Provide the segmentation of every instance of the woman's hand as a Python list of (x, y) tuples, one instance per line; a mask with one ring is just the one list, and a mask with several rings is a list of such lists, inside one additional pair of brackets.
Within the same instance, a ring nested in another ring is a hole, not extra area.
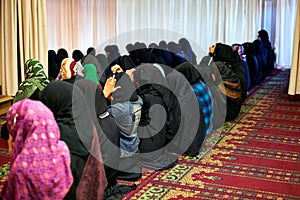
[(104, 86), (103, 93), (106, 99), (107, 97), (110, 100), (112, 100), (112, 93), (121, 88), (120, 86), (115, 87), (116, 83), (116, 79), (113, 77), (111, 77), (107, 79), (105, 84)]
[(116, 64), (117, 65), (112, 66), (111, 69), (111, 70), (113, 74), (118, 73), (124, 72), (123, 71), (123, 70), (120, 66)]

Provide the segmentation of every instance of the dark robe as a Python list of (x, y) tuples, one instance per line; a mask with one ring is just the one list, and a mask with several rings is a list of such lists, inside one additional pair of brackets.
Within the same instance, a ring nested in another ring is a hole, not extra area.
[(235, 73), (236, 74), (233, 76), (237, 76), (239, 80), (241, 89), (241, 101), (244, 102), (246, 98), (247, 94), (247, 86), (246, 81), (240, 70), (240, 69), (238, 65), (238, 61), (237, 59), (239, 55), (238, 56), (237, 52), (232, 51), (232, 50), (231, 46), (225, 44), (217, 43), (216, 46), (215, 51), (213, 56), (213, 60), (216, 62), (218, 61), (223, 62), (227, 65), (229, 69), (231, 69), (233, 73)]
[[(203, 119), (203, 115), (201, 112), (201, 108), (198, 102), (197, 98), (190, 85), (190, 84), (183, 75), (175, 70), (170, 73), (168, 73), (166, 78), (168, 83), (168, 85), (171, 90), (176, 98), (175, 100), (170, 100), (174, 104), (178, 103), (178, 107), (171, 106), (172, 109), (179, 109), (172, 112), (176, 112), (169, 121), (169, 125), (173, 131), (174, 136), (169, 143), (168, 146), (169, 151), (173, 151), (180, 154), (185, 153), (192, 156), (197, 155), (203, 142), (205, 135), (204, 131), (205, 129), (205, 125)], [(173, 126), (177, 128), (177, 130), (173, 130)], [(167, 135), (171, 135), (169, 130)], [(180, 114), (176, 114), (177, 111)]]
[[(76, 81), (75, 85), (80, 88), (84, 95), (88, 104), (89, 110), (91, 114), (92, 118), (97, 130), (100, 145), (101, 149), (103, 162), (105, 167), (106, 176), (108, 181), (108, 186), (115, 185), (116, 183), (117, 169), (116, 169), (119, 164), (119, 158), (120, 154), (119, 147), (119, 139), (120, 141), (119, 129), (116, 124), (112, 116), (108, 114), (107, 109), (106, 111), (107, 106), (107, 102), (102, 92), (99, 88), (95, 83), (91, 81), (86, 79), (81, 79), (83, 80)], [(104, 117), (98, 117), (102, 115)]]
[(75, 87), (71, 84), (63, 81), (51, 81), (40, 94), (40, 99), (53, 113), (60, 130), (60, 139), (66, 142), (69, 148), (71, 157), (71, 168), (74, 181), (65, 199), (76, 199), (76, 189), (79, 183), (87, 160), (90, 153), (93, 136), (93, 123), (84, 97), (82, 93), (79, 88)]
[(168, 153), (165, 147), (167, 135), (166, 127), (167, 113), (166, 103), (164, 103), (168, 101), (168, 92), (163, 85), (167, 85), (166, 81), (159, 70), (151, 64), (143, 64), (138, 67), (134, 73), (134, 78), (137, 82), (139, 87), (139, 95), (143, 99), (143, 103), (142, 112), (140, 123), (138, 128), (138, 132), (140, 140), (139, 151), (140, 149), (139, 159), (139, 163), (141, 166), (155, 170), (161, 170), (169, 168), (174, 166), (177, 162), (177, 156), (172, 154)]
[(255, 86), (260, 84), (261, 82), (261, 77), (260, 72), (258, 59), (257, 59), (254, 48), (253, 43), (247, 42), (245, 43), (243, 43), (243, 45), (245, 52), (247, 64), (249, 69), (249, 73), (251, 82), (251, 88), (253, 88)]
[(218, 87), (221, 92), (226, 95), (226, 103), (227, 107), (226, 112), (226, 121), (230, 121), (235, 119), (238, 115), (240, 111), (242, 103), (241, 98), (241, 87), (239, 78), (236, 75), (224, 62), (215, 62), (216, 65), (219, 71), (223, 81), (223, 84), (219, 84)]
[(53, 50), (48, 50), (48, 77), (50, 81), (56, 79), (58, 75), (60, 67), (58, 66), (56, 58), (56, 52)]
[(259, 66), (259, 70), (260, 75), (262, 78), (262, 80), (266, 77), (268, 76), (268, 72), (267, 65), (266, 55), (267, 55), (265, 50), (261, 41), (257, 39), (253, 41), (254, 51), (255, 49), (255, 54), (257, 58)]

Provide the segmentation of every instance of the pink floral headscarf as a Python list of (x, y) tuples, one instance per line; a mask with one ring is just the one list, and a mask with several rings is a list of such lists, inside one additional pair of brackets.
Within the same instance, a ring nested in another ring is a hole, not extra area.
[(59, 140), (60, 134), (58, 126), (51, 111), (45, 105), (38, 101), (24, 99), (12, 105), (7, 114), (7, 122), (8, 130), (12, 137), (14, 142), (11, 165), (10, 171), (2, 192), (3, 199), (63, 199), (73, 182), (73, 179), (70, 166), (70, 154), (67, 146), (64, 142)]

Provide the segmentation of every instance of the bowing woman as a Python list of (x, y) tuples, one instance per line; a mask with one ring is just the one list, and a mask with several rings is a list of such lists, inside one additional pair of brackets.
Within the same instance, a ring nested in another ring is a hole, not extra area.
[[(167, 83), (160, 70), (151, 64), (141, 64), (133, 73), (133, 81), (139, 89), (138, 94), (143, 100), (142, 110), (141, 115), (139, 126), (137, 130), (140, 139), (139, 150), (139, 160), (138, 164), (143, 167), (149, 168), (155, 170), (162, 170), (167, 169), (174, 166), (177, 162), (177, 156), (172, 154), (168, 153), (165, 146), (167, 141), (167, 131), (166, 127), (167, 115), (168, 110), (166, 105), (168, 104), (168, 91), (166, 88)], [(165, 120), (162, 119), (165, 117)]]
[(113, 117), (107, 111), (107, 101), (102, 91), (97, 86), (94, 82), (86, 79), (81, 79), (83, 80), (76, 81), (75, 84), (83, 93), (85, 97), (94, 123), (96, 127), (99, 138), (99, 142), (101, 147), (101, 151), (107, 179), (108, 184), (105, 190), (104, 195), (104, 199), (120, 199), (126, 194), (132, 190), (135, 189), (135, 185), (131, 186), (119, 184), (117, 182), (118, 169), (119, 165), (120, 157), (120, 130), (117, 125)]
[[(53, 113), (61, 133), (61, 140), (65, 141), (70, 149), (71, 157), (71, 168), (74, 180), (74, 182), (70, 190), (65, 199), (83, 199), (88, 196), (89, 197), (94, 196), (93, 198), (99, 197), (98, 199), (103, 197), (104, 190), (107, 185), (107, 182), (101, 155), (95, 155), (100, 154), (101, 150), (100, 149), (98, 136), (90, 114), (87, 105), (85, 98), (79, 88), (70, 83), (63, 81), (52, 81), (40, 94), (40, 99)], [(99, 148), (95, 150), (95, 146), (97, 143)], [(91, 144), (94, 137), (93, 145)], [(89, 161), (93, 159), (93, 163)]]
[[(198, 139), (203, 141), (204, 139), (203, 135), (207, 135), (208, 134), (212, 131), (213, 127), (213, 105), (211, 93), (209, 89), (205, 83), (201, 81), (202, 76), (192, 64), (188, 62), (186, 62), (176, 67), (176, 70), (182, 73), (190, 84), (191, 84), (191, 88), (195, 94), (198, 100), (203, 115), (200, 117), (200, 121), (199, 126), (204, 126), (201, 131), (202, 133), (204, 129), (204, 134), (199, 133), (199, 136), (202, 135), (201, 139)], [(201, 122), (204, 121), (204, 124)]]
[(25, 99), (13, 104), (7, 114), (6, 119), (8, 123), (9, 138), (9, 151), (12, 155), (11, 166), (8, 176), (3, 188), (1, 196), (4, 199), (63, 199), (69, 190), (73, 182), (73, 179), (70, 167), (70, 153), (66, 143), (60, 140), (60, 131), (52, 113), (45, 105), (38, 101), (34, 101), (29, 99)]

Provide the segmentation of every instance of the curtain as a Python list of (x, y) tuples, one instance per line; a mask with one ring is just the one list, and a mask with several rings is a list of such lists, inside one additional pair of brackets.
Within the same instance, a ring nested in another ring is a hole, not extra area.
[(262, 1), (260, 0), (168, 0), (117, 0), (117, 29), (116, 29), (118, 45), (125, 52), (124, 46), (130, 42), (142, 41), (148, 44), (152, 42), (158, 43), (160, 40), (173, 41), (177, 42), (182, 37), (187, 38), (191, 43), (193, 49), (199, 58), (207, 54), (209, 46), (216, 42), (222, 42), (230, 45), (234, 43), (242, 43), (246, 41), (253, 41), (257, 35), (257, 31), (261, 29)]
[(25, 61), (31, 58), (37, 59), (42, 63), (47, 74), (47, 51), (48, 47), (47, 34), (47, 26), (45, 13), (46, 13), (46, 0), (1, 0), (1, 18), (0, 22), (1, 28), (1, 36), (0, 47), (2, 50), (0, 56), (1, 67), (0, 65), (1, 77), (2, 93), (5, 95), (15, 95), (19, 84), (24, 78), (24, 65)]
[(49, 49), (52, 49), (56, 51), (60, 48), (64, 48), (71, 54), (73, 50), (77, 49), (81, 50), (85, 54), (88, 47), (93, 47), (97, 49), (100, 45), (114, 36), (116, 27), (116, 10), (115, 0), (75, 0), (47, 0), (47, 19), (49, 27), (48, 31)]
[(17, 42), (17, 13), (16, 15), (17, 0), (2, 0), (0, 3), (1, 12), (0, 27), (1, 31), (0, 32), (1, 36), (0, 45), (0, 66), (1, 76), (2, 94), (7, 95), (14, 95), (17, 89), (18, 85), (18, 70), (17, 65), (18, 67)]
[(286, 66), (290, 67), (291, 65), (293, 50), (294, 33), (295, 27), (295, 22), (296, 18), (295, 18), (297, 10), (297, 0), (279, 0), (277, 1), (276, 22), (276, 33), (275, 40), (277, 56), (277, 64), (281, 66)]
[(300, 1), (298, 1), (296, 22), (295, 29), (294, 40), (294, 44), (292, 58), (292, 64), (290, 74), (290, 78), (289, 85), (288, 94), (294, 96), (299, 96), (300, 94)]

